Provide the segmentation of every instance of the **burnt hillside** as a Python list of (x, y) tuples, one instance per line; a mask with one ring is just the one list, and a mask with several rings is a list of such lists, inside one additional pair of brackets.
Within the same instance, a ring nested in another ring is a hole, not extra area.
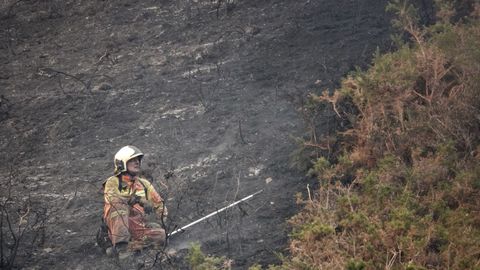
[[(305, 124), (301, 112), (302, 100), (308, 93), (334, 87), (340, 78), (356, 66), (366, 66), (376, 48), (385, 49), (389, 44), (389, 20), (385, 14), (383, 2), (374, 0), (262, 1), (235, 1), (229, 4), (223, 1), (125, 1), (38, 1), (3, 1), (0, 5), (0, 124), (0, 174), (2, 205), (3, 251), (5, 258), (16, 245), (7, 236), (12, 230), (6, 225), (28, 229), (19, 243), (14, 268), (39, 269), (110, 269), (116, 264), (95, 247), (94, 236), (102, 211), (101, 183), (113, 172), (113, 154), (125, 144), (134, 144), (146, 153), (143, 166), (147, 175), (166, 199), (170, 212), (168, 228), (184, 225), (234, 201), (262, 189), (265, 191), (249, 201), (170, 239), (169, 248), (182, 251), (192, 242), (199, 242), (207, 253), (233, 258), (235, 268), (245, 269), (255, 261), (265, 265), (277, 261), (274, 252), (282, 252), (286, 248), (288, 229), (285, 220), (297, 212), (294, 194), (305, 191), (308, 180), (289, 165), (289, 156), (296, 147), (292, 138), (301, 136)], [(319, 120), (325, 132), (336, 128), (335, 113), (325, 109)], [(166, 178), (167, 171), (174, 176)]]

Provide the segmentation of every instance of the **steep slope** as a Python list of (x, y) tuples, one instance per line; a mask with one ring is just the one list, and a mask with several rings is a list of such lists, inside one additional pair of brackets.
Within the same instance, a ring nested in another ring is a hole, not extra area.
[[(302, 116), (298, 111), (306, 94), (334, 86), (337, 80), (356, 65), (366, 65), (377, 46), (385, 48), (388, 41), (388, 19), (384, 14), (384, 4), (374, 0), (362, 1), (239, 1), (234, 4), (210, 1), (10, 1), (2, 6), (0, 72), (2, 95), (0, 142), (0, 182), (7, 187), (13, 179), (11, 196), (4, 189), (3, 198), (11, 197), (19, 207), (27, 204), (48, 209), (43, 241), (34, 241), (33, 256), (26, 257), (27, 244), (21, 245), (16, 262), (19, 267), (65, 269), (65, 263), (76, 269), (110, 269), (113, 263), (94, 247), (94, 235), (102, 210), (101, 182), (112, 173), (112, 157), (119, 148), (127, 144), (136, 145), (146, 153), (143, 166), (168, 203), (170, 211), (169, 228), (184, 225), (235, 200), (262, 189), (263, 193), (242, 206), (234, 208), (171, 239), (170, 247), (181, 250), (191, 242), (200, 242), (207, 252), (232, 258), (236, 267), (243, 269), (255, 261), (265, 264), (276, 262), (273, 251), (283, 251), (288, 231), (284, 220), (296, 212), (294, 194), (305, 190), (306, 183), (301, 174), (289, 167), (289, 156), (295, 147), (291, 136), (301, 136)], [(324, 111), (325, 131), (336, 126), (332, 112)], [(175, 176), (165, 179), (166, 171), (173, 171)], [(9, 210), (16, 209), (14, 204), (7, 204)]]

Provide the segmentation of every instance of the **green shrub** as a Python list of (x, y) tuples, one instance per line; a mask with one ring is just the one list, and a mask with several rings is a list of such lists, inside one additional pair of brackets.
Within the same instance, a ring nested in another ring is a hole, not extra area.
[(292, 234), (291, 233), (291, 237), (296, 238), (302, 240), (313, 240), (321, 238), (329, 235), (334, 233), (334, 229), (332, 226), (325, 224), (320, 220), (316, 220), (314, 221), (309, 223), (305, 223), (300, 229), (294, 230)]
[(365, 270), (366, 268), (366, 263), (362, 261), (360, 261), (350, 260), (346, 265), (345, 269), (348, 270)]
[(247, 269), (249, 270), (262, 270), (262, 269), (261, 265), (254, 263), (256, 264), (254, 264)]
[(200, 244), (194, 242), (189, 249), (188, 254), (186, 258), (192, 270), (207, 270), (226, 269), (230, 269), (230, 265), (226, 264), (227, 260), (226, 258), (222, 256), (223, 257), (206, 256), (201, 250)]

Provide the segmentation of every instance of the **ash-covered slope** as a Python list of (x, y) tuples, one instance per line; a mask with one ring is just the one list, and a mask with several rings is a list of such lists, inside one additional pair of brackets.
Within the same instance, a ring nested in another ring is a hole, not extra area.
[[(388, 43), (388, 19), (384, 13), (384, 2), (375, 0), (261, 1), (237, 1), (228, 5), (223, 1), (100, 1), (85, 0), (81, 1), (4, 1), (1, 5), (0, 88), (2, 92), (0, 142), (0, 180), (3, 186), (11, 186), (11, 192), (2, 191), (2, 197), (11, 198), (4, 208), (21, 216), (30, 205), (32, 209), (47, 208), (45, 226), (36, 226), (33, 234), (27, 234), (19, 248), (15, 263), (19, 267), (35, 269), (111, 269), (115, 264), (95, 247), (94, 237), (102, 210), (102, 195), (98, 192), (102, 182), (113, 170), (113, 154), (125, 144), (134, 144), (146, 153), (143, 167), (167, 202), (170, 211), (169, 228), (186, 224), (249, 194), (264, 189), (262, 193), (240, 207), (235, 207), (170, 239), (169, 247), (182, 251), (191, 242), (200, 242), (206, 252), (233, 258), (235, 268), (245, 269), (254, 262), (265, 264), (277, 262), (273, 251), (282, 252), (286, 247), (288, 230), (285, 220), (296, 212), (294, 193), (306, 191), (306, 182), (301, 173), (289, 168), (289, 156), (295, 147), (292, 137), (301, 135), (305, 125), (299, 109), (306, 94), (335, 86), (336, 82), (356, 65), (365, 66), (377, 46), (384, 49)], [(327, 130), (335, 127), (334, 114), (327, 110), (319, 122)], [(167, 171), (174, 172), (174, 177), (164, 178)]]

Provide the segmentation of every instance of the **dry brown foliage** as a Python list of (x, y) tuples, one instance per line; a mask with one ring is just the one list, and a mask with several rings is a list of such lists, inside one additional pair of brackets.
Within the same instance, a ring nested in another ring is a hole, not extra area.
[[(313, 166), (322, 188), (307, 200), (300, 200), (305, 209), (290, 220), (293, 230), (290, 246), (292, 257), (287, 264), (289, 269), (480, 269), (480, 160), (480, 22), (473, 16), (466, 22), (462, 21), (454, 25), (445, 21), (429, 28), (417, 26), (415, 20), (407, 17), (399, 21), (412, 38), (412, 44), (406, 44), (396, 52), (377, 56), (372, 67), (367, 72), (358, 72), (345, 79), (340, 90), (331, 95), (312, 96), (313, 101), (330, 103), (339, 117), (348, 117), (338, 104), (351, 99), (360, 113), (348, 116), (352, 121), (352, 129), (339, 134), (344, 153), (333, 165), (321, 158)], [(442, 9), (438, 16), (450, 19), (453, 15)], [(338, 179), (344, 183), (349, 178), (348, 185), (339, 184)]]

